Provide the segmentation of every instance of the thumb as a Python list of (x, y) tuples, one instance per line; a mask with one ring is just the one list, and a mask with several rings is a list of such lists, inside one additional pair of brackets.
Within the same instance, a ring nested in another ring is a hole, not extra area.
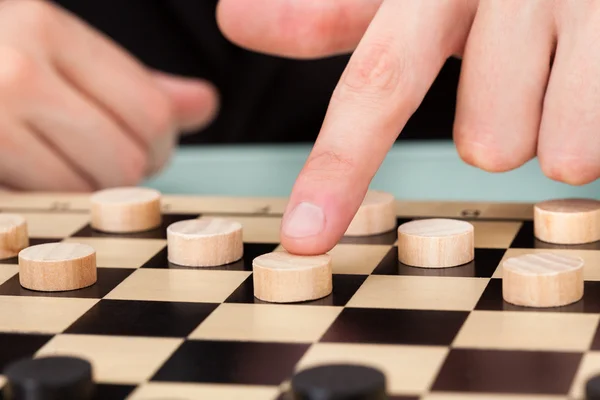
[(171, 75), (161, 72), (153, 72), (153, 76), (157, 84), (170, 96), (176, 115), (178, 128), (184, 131), (190, 131), (200, 129), (211, 123), (218, 113), (219, 105), (219, 99), (217, 89), (210, 83), (204, 80), (188, 78)]

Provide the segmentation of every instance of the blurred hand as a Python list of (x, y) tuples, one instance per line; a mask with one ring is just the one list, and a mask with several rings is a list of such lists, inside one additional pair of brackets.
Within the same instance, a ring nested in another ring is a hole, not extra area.
[(317, 254), (330, 250), (346, 230), (361, 202), (372, 178), (407, 121), (418, 107), (447, 59), (455, 55), (463, 58), (454, 133), (457, 149), (464, 161), (487, 171), (506, 171), (519, 167), (537, 155), (544, 173), (552, 179), (576, 185), (592, 182), (600, 176), (600, 21), (600, 3), (591, 1), (451, 0), (340, 0), (336, 1), (248, 0), (220, 0), (218, 12), (219, 23), (224, 33), (233, 41), (257, 51), (297, 58), (320, 57), (354, 51), (334, 93), (318, 139), (294, 187), (282, 227), (281, 240), (287, 251), (303, 254)]
[(3, 0), (0, 4), (0, 185), (19, 190), (93, 190), (105, 187), (135, 184), (163, 166), (168, 159), (178, 131), (200, 127), (212, 120), (217, 108), (217, 93), (208, 83), (169, 76), (147, 69), (106, 38), (63, 10), (43, 1), (29, 0)]

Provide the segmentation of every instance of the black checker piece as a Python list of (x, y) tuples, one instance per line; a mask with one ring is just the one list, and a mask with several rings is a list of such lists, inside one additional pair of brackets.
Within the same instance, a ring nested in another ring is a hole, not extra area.
[(388, 400), (385, 375), (379, 370), (368, 366), (349, 364), (331, 364), (306, 369), (296, 374), (291, 380), (291, 397), (295, 400), (311, 400), (315, 399), (326, 400)]
[(589, 378), (586, 383), (585, 388), (585, 395), (586, 400), (600, 400), (600, 375), (596, 374)]
[(62, 356), (50, 356), (52, 357), (30, 358), (18, 360), (8, 366), (4, 371), (7, 381), (3, 389), (3, 396), (5, 400), (92, 400), (94, 393), (94, 384), (91, 364), (86, 360), (74, 357)]

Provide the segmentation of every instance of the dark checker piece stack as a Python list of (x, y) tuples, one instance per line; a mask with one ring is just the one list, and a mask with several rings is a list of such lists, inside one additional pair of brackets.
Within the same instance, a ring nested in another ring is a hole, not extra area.
[[(534, 239), (531, 204), (427, 203), (398, 202), (398, 225), (418, 217), (467, 218), (475, 227), (475, 260), (469, 264), (447, 269), (412, 268), (397, 262), (396, 232), (361, 238), (345, 238), (330, 253), (333, 259), (333, 293), (324, 299), (298, 304), (274, 304), (258, 301), (253, 295), (252, 258), (279, 248), (278, 231), (285, 200), (164, 197), (162, 227), (145, 233), (128, 235), (103, 234), (90, 229), (87, 197), (26, 194), (0, 195), (0, 211), (22, 214), (27, 220), (32, 244), (60, 241), (81, 242), (97, 249), (98, 283), (85, 289), (62, 292), (33, 292), (19, 286), (17, 258), (0, 260), (0, 370), (28, 357), (74, 356), (92, 363), (96, 399), (241, 399), (264, 400), (286, 399), (303, 384), (297, 372), (316, 365), (351, 364), (372, 367), (385, 374), (388, 399), (510, 399), (584, 399), (588, 379), (600, 372), (600, 242), (577, 246), (553, 246)], [(585, 294), (579, 302), (561, 308), (540, 309), (511, 306), (502, 300), (501, 262), (508, 257), (536, 251), (552, 251), (579, 256), (585, 260)], [(183, 268), (168, 263), (165, 232), (169, 223), (202, 215), (225, 215), (243, 223), (245, 258), (233, 264), (214, 268)]]

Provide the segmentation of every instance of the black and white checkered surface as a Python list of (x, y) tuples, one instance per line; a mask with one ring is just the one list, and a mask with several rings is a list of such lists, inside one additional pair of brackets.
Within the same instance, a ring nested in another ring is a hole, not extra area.
[[(299, 304), (269, 304), (254, 299), (252, 283), (252, 258), (279, 249), (278, 232), (281, 216), (277, 208), (251, 198), (204, 202), (182, 197), (166, 200), (163, 227), (138, 235), (108, 235), (94, 232), (89, 226), (84, 199), (0, 199), (0, 211), (19, 212), (28, 220), (32, 244), (53, 241), (77, 241), (91, 245), (97, 250), (98, 284), (78, 291), (55, 293), (32, 292), (19, 286), (17, 259), (0, 260), (0, 369), (15, 359), (30, 355), (69, 354), (91, 360), (99, 387), (98, 399), (242, 399), (263, 400), (284, 398), (285, 384), (296, 370), (321, 363), (354, 362), (376, 366), (386, 373), (391, 399), (581, 399), (586, 378), (600, 372), (600, 242), (585, 246), (555, 247), (536, 241), (526, 204), (514, 212), (459, 214), (468, 205), (453, 204), (407, 205), (405, 216), (400, 202), (398, 224), (417, 217), (442, 216), (457, 218), (468, 215), (475, 226), (476, 257), (473, 263), (455, 268), (434, 270), (409, 267), (397, 262), (396, 233), (364, 238), (345, 238), (333, 250), (333, 294), (321, 300)], [(508, 305), (502, 300), (501, 260), (525, 252), (550, 251), (580, 255), (585, 261), (585, 296), (579, 303), (556, 309), (531, 309)], [(205, 212), (237, 218), (244, 225), (245, 257), (237, 263), (217, 268), (194, 269), (170, 265), (166, 256), (166, 226), (174, 221), (198, 217)]]

